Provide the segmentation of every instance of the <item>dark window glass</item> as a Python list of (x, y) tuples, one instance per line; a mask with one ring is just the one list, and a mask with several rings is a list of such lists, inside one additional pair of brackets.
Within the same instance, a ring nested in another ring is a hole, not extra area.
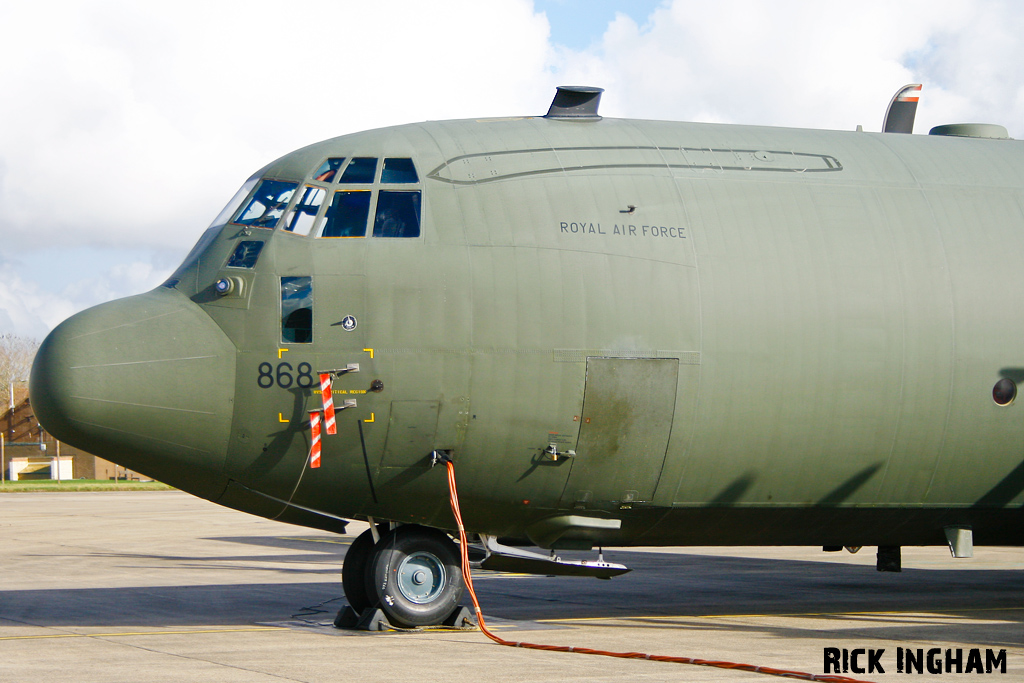
[(385, 158), (382, 171), (381, 183), (393, 184), (396, 183), (414, 183), (418, 182), (418, 177), (411, 158)]
[(299, 234), (308, 235), (326, 194), (326, 190), (319, 187), (306, 185), (300, 198), (289, 213), (284, 223), (284, 229)]
[(317, 169), (313, 175), (313, 181), (328, 183), (333, 182), (335, 175), (343, 163), (346, 158), (329, 158)]
[(321, 237), (361, 237), (365, 236), (371, 198), (371, 191), (339, 191), (334, 193), (332, 202), (326, 213)]
[(342, 183), (372, 183), (376, 172), (377, 158), (353, 158), (344, 172), (340, 181)]
[(313, 328), (313, 305), (311, 277), (281, 277), (281, 288), (282, 342), (289, 343), (311, 343)]
[(264, 244), (262, 241), (251, 241), (247, 240), (239, 242), (227, 263), (227, 267), (240, 268), (253, 268), (256, 264)]
[(414, 191), (406, 192), (381, 190), (379, 193), (373, 231), (373, 237), (418, 237), (420, 233), (420, 191)]
[(264, 228), (274, 228), (277, 222), (283, 213), (295, 190), (297, 183), (269, 180), (262, 180), (249, 201), (233, 222), (240, 224)]
[(1017, 390), (1016, 385), (1013, 380), (1006, 378), (1001, 378), (995, 385), (993, 389), (993, 399), (998, 405), (1005, 406), (1013, 402), (1015, 398)]

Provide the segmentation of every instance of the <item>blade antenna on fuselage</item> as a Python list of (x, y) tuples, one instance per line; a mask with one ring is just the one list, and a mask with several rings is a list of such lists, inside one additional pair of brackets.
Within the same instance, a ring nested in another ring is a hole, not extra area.
[(922, 84), (910, 84), (901, 88), (893, 97), (888, 107), (883, 124), (882, 132), (912, 134)]

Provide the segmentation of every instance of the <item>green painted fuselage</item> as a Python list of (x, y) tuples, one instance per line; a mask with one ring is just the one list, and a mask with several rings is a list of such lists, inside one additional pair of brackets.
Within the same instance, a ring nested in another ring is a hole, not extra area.
[[(376, 518), (452, 529), (444, 469), (429, 467), (432, 451), (449, 451), (454, 459), (468, 529), (548, 545), (585, 540), (606, 545), (762, 544), (867, 545), (941, 544), (944, 526), (971, 526), (977, 544), (1024, 544), (1024, 404), (995, 404), (992, 387), (1002, 378), (1024, 381), (1024, 292), (1011, 277), (1024, 255), (1024, 147), (1014, 141), (623, 120), (576, 121), (527, 118), (423, 123), (342, 136), (291, 153), (260, 171), (260, 177), (308, 185), (328, 158), (410, 158), (418, 171), (419, 237), (327, 238), (228, 223), (212, 227), (165, 288), (88, 310), (64, 322), (44, 343), (33, 372), (31, 397), (44, 426), (59, 438), (223, 505), (294, 523), (338, 529), (337, 518)], [(338, 415), (338, 434), (322, 437), (322, 467), (309, 468), (309, 411), (322, 407), (316, 372), (360, 365), (333, 382)], [(311, 341), (282, 342), (282, 278), (308, 278), (313, 292)], [(265, 242), (251, 268), (225, 266), (241, 240)], [(234, 292), (220, 296), (213, 287), (221, 278), (235, 278)], [(592, 519), (621, 519), (618, 530), (584, 523)]]

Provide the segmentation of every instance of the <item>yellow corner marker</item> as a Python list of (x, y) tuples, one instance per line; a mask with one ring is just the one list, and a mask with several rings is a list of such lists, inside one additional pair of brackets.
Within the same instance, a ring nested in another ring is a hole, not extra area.
[(374, 357), (374, 350), (371, 348), (364, 348), (363, 350), (364, 352), (368, 352), (370, 354), (370, 358), (373, 359)]
[(279, 348), (278, 351), (278, 358), (281, 359), (283, 353), (288, 351), (290, 349), (284, 348)]
[(366, 419), (362, 422), (367, 423), (373, 423), (375, 420), (375, 413), (371, 412), (371, 417), (370, 419)]
[(279, 422), (282, 423), (287, 423), (290, 421), (288, 420), (283, 418), (283, 417), (282, 413), (279, 413)]

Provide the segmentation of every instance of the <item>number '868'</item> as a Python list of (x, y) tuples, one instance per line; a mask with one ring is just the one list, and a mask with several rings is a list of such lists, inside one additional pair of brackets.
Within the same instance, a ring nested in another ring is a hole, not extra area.
[(282, 362), (277, 364), (276, 369), (270, 362), (264, 362), (259, 365), (257, 383), (260, 388), (270, 388), (276, 384), (278, 387), (287, 389), (294, 385), (300, 388), (308, 388), (314, 385), (314, 378), (312, 372), (312, 366), (306, 362), (301, 362), (295, 370), (289, 362)]

